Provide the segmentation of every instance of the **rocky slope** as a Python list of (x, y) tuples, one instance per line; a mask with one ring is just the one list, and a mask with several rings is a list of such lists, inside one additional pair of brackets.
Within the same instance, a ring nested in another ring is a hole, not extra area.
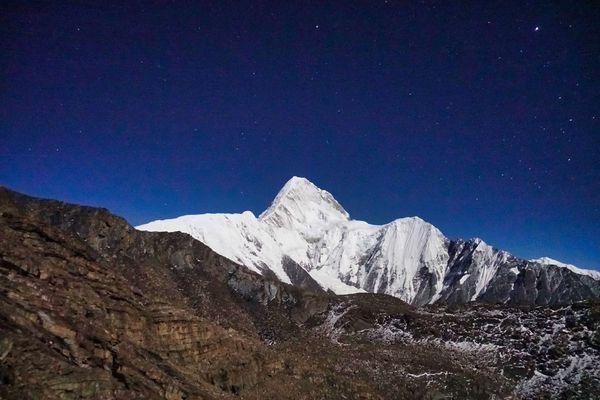
[[(388, 365), (390, 369), (403, 370), (404, 374), (428, 387), (446, 385), (456, 379), (462, 380), (466, 371), (497, 371), (503, 378), (517, 382), (510, 395), (514, 398), (537, 399), (587, 399), (600, 397), (600, 304), (579, 304), (561, 307), (539, 307), (528, 309), (481, 304), (453, 307), (430, 306), (426, 308), (400, 312), (383, 298), (368, 297), (374, 295), (353, 295), (345, 298), (337, 306), (331, 307), (323, 327), (332, 341), (353, 348), (366, 344), (381, 343), (388, 351), (409, 352), (426, 349), (442, 356), (448, 351), (454, 352), (462, 372), (453, 371), (432, 361), (436, 356), (427, 356), (421, 362), (430, 364), (426, 370), (413, 371), (414, 362)], [(479, 385), (485, 386), (477, 377), (465, 379), (475, 394), (479, 391)], [(483, 388), (480, 398), (490, 398), (490, 394)], [(360, 365), (364, 359), (346, 366), (350, 369)], [(381, 371), (382, 365), (372, 365)]]
[[(480, 305), (463, 308), (430, 307), (419, 310), (394, 297), (377, 294), (332, 295), (323, 292), (304, 277), (306, 289), (286, 284), (266, 274), (260, 275), (221, 256), (187, 234), (139, 232), (105, 210), (28, 197), (0, 187), (0, 399), (215, 399), (220, 398), (265, 399), (423, 399), (446, 398), (477, 399), (597, 398), (599, 394), (600, 313), (597, 302), (558, 308), (520, 309)], [(286, 270), (298, 272), (292, 263)]]
[[(306, 179), (294, 177), (285, 184), (269, 208), (257, 218), (251, 213), (190, 215), (168, 220), (155, 221), (136, 227), (142, 230), (151, 231), (184, 232), (205, 243), (218, 253), (261, 274), (273, 274), (283, 282), (315, 286), (341, 294), (366, 292), (390, 294), (412, 304), (421, 305), (439, 302), (459, 304), (477, 300), (515, 305), (535, 305), (564, 304), (600, 296), (600, 273), (542, 260), (525, 261), (488, 245), (480, 239), (454, 241), (447, 238), (434, 226), (417, 217), (399, 219), (384, 225), (374, 225), (350, 219), (349, 215), (330, 193), (317, 187)], [(291, 264), (295, 268), (288, 272)]]

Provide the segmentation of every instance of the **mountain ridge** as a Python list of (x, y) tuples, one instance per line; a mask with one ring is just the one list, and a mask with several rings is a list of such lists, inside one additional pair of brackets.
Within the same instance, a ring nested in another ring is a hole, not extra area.
[[(271, 204), (258, 218), (249, 212), (238, 214), (202, 214), (155, 221), (135, 227), (140, 230), (159, 231), (182, 231), (205, 243), (217, 252), (260, 273), (271, 272), (284, 282), (294, 283), (283, 267), (283, 259), (287, 257), (303, 270), (324, 289), (340, 294), (367, 292), (390, 294), (412, 304), (421, 305), (441, 301), (462, 303), (483, 298), (491, 284), (495, 285), (487, 296), (488, 301), (523, 303), (568, 302), (566, 293), (576, 293), (584, 298), (600, 294), (600, 283), (596, 282), (600, 276), (574, 267), (565, 269), (578, 276), (569, 278), (564, 270), (558, 274), (542, 270), (552, 269), (554, 265), (524, 260), (489, 245), (479, 238), (451, 240), (432, 224), (417, 216), (399, 218), (382, 225), (375, 225), (353, 219), (331, 193), (319, 188), (307, 179), (295, 176), (286, 182)], [(519, 277), (531, 270), (534, 278)], [(543, 295), (539, 295), (538, 285), (546, 288)]]

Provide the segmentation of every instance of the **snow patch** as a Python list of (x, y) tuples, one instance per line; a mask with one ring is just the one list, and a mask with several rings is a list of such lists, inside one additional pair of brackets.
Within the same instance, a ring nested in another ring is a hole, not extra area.
[(344, 283), (336, 277), (331, 275), (328, 271), (321, 269), (316, 269), (309, 272), (310, 276), (316, 281), (325, 289), (328, 289), (339, 295), (358, 293), (365, 293), (367, 292), (363, 289), (348, 285)]

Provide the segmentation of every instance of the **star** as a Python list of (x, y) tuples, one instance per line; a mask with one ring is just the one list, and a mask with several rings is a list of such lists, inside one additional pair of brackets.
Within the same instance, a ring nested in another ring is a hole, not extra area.
[(540, 27), (538, 26), (537, 25), (534, 29), (535, 33), (536, 32), (540, 31)]

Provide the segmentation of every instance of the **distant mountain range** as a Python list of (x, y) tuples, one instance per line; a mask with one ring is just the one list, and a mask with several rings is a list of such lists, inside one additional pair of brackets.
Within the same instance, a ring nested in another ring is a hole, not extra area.
[(268, 209), (257, 218), (249, 211), (238, 214), (212, 214), (188, 215), (173, 219), (155, 221), (136, 227), (145, 231), (185, 232), (209, 246), (216, 252), (261, 274), (275, 277), (283, 282), (314, 290), (329, 290), (337, 294), (365, 292), (390, 294), (416, 306), (438, 302), (456, 304), (478, 301), (516, 305), (541, 305), (564, 304), (587, 299), (600, 297), (600, 272), (582, 269), (544, 257), (536, 260), (524, 260), (490, 246), (480, 239), (450, 240), (435, 226), (417, 217), (401, 218), (384, 225), (373, 225), (366, 222), (353, 220), (329, 192), (319, 188), (305, 178), (293, 177), (282, 188)]

